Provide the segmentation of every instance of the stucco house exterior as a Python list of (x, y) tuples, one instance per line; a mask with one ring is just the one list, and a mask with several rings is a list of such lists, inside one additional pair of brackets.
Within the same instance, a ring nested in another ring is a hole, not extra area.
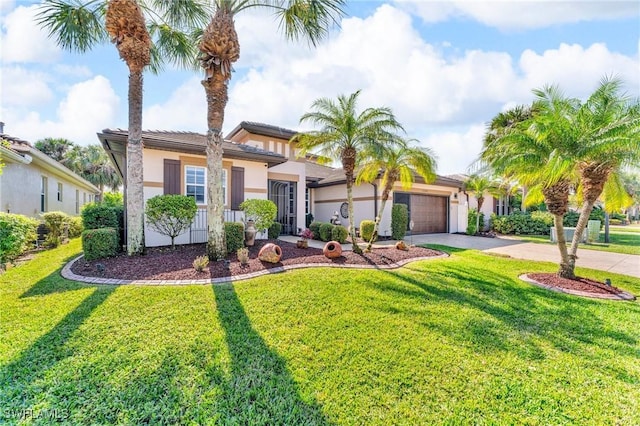
[(35, 218), (39, 218), (41, 214), (50, 211), (62, 211), (73, 216), (79, 215), (83, 205), (94, 201), (100, 193), (98, 188), (61, 164), (35, 148), (29, 142), (7, 134), (1, 133), (0, 138), (6, 142), (0, 146), (0, 158), (5, 165), (0, 176), (0, 207), (3, 212), (19, 214)]
[[(225, 221), (243, 220), (238, 204), (248, 198), (271, 199), (278, 207), (277, 221), (283, 224), (283, 234), (298, 234), (306, 225), (306, 215), (310, 213), (319, 221), (329, 221), (336, 211), (341, 214), (340, 221), (347, 226), (348, 222), (343, 204), (346, 200), (346, 186), (343, 171), (318, 164), (312, 156), (300, 157), (296, 142), (289, 142), (295, 131), (266, 124), (243, 121), (225, 136), (223, 160), (225, 197)], [(192, 132), (158, 131), (143, 131), (142, 136), (143, 143), (144, 193), (145, 200), (160, 194), (180, 194), (193, 196), (200, 209), (190, 230), (176, 239), (176, 244), (206, 242), (206, 200), (204, 188), (206, 181), (206, 135)], [(446, 177), (439, 177), (434, 183), (426, 184), (418, 178), (410, 191), (403, 191), (398, 183), (395, 187), (382, 217), (380, 235), (391, 235), (391, 203), (407, 203), (414, 226), (413, 233), (465, 232), (469, 200), (462, 190), (464, 182)], [(354, 188), (355, 214), (356, 227), (364, 219), (374, 219), (380, 206), (381, 187), (378, 181), (371, 184), (363, 184)], [(124, 181), (127, 131), (120, 129), (106, 129), (97, 134), (99, 139)], [(169, 238), (145, 228), (146, 246), (169, 245)]]

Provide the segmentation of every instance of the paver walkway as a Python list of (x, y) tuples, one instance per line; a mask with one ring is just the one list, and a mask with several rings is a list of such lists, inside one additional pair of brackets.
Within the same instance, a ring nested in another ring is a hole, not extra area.
[[(422, 235), (405, 236), (405, 242), (413, 244), (439, 244), (458, 248), (475, 249), (483, 251), (508, 255), (515, 258), (537, 261), (547, 261), (557, 263), (559, 258), (559, 253), (556, 245), (527, 242), (513, 239), (473, 237), (459, 234), (422, 234)], [(606, 271), (640, 278), (640, 256), (635, 255), (580, 249), (578, 253), (577, 266)], [(309, 239), (309, 247), (322, 248), (325, 243)], [(293, 236), (281, 236), (280, 239), (294, 243), (300, 238)], [(374, 244), (374, 247), (395, 244), (395, 241), (384, 241)], [(343, 244), (343, 250), (351, 250), (351, 244)]]

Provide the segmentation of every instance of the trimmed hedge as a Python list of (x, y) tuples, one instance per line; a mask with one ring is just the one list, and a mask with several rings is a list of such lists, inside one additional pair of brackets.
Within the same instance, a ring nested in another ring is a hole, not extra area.
[(369, 242), (371, 239), (374, 229), (375, 225), (375, 221), (371, 220), (364, 220), (360, 222), (360, 235), (363, 240), (367, 242)]
[(71, 217), (62, 211), (45, 212), (42, 216), (46, 227), (47, 227), (48, 233), (44, 245), (50, 248), (54, 248), (65, 242), (68, 237), (68, 230)]
[(468, 223), (466, 231), (467, 235), (475, 235), (479, 230), (481, 233), (484, 228), (485, 220), (484, 212), (480, 212), (480, 217), (479, 222), (480, 230), (476, 229), (477, 213), (477, 208), (473, 208), (468, 210)]
[(268, 229), (268, 238), (271, 239), (277, 239), (280, 235), (282, 231), (282, 224), (278, 222), (274, 222)]
[(313, 239), (319, 240), (320, 238), (320, 227), (322, 224), (322, 222), (317, 221), (313, 221), (309, 224), (308, 228), (313, 232)]
[(78, 216), (74, 216), (76, 217), (70, 217), (69, 220), (68, 237), (71, 238), (76, 238), (81, 236), (83, 229), (84, 231), (83, 225), (82, 218)]
[(82, 244), (85, 260), (91, 260), (115, 256), (118, 251), (118, 231), (114, 228), (102, 228), (98, 229), (90, 229), (82, 232)]
[(119, 242), (124, 241), (124, 207), (121, 205), (113, 205), (102, 203), (90, 203), (84, 207), (81, 214), (83, 225), (85, 230), (91, 229), (114, 228), (118, 230)]
[(6, 213), (0, 212), (0, 266), (12, 261), (30, 248), (37, 238), (36, 231), (38, 225), (37, 221), (22, 215)]
[(515, 212), (507, 216), (498, 216), (494, 214), (491, 215), (491, 229), (502, 234), (531, 235), (549, 235), (550, 229), (553, 225), (553, 216), (550, 212), (537, 211), (532, 213), (522, 212)]
[(245, 237), (244, 232), (244, 224), (241, 222), (225, 222), (224, 227), (225, 235), (227, 254), (234, 253), (240, 248), (244, 247), (244, 241)]
[(327, 242), (331, 240), (332, 232), (334, 225), (329, 223), (322, 223), (320, 226), (319, 230), (320, 238), (322, 241)]
[(331, 240), (336, 241), (342, 244), (344, 244), (346, 241), (348, 234), (348, 229), (341, 225), (337, 225), (335, 226), (334, 226), (331, 232)]
[(407, 205), (403, 204), (394, 204), (392, 207), (392, 219), (391, 223), (392, 233), (392, 239), (397, 240), (401, 240), (405, 237), (407, 229), (408, 223), (408, 209)]

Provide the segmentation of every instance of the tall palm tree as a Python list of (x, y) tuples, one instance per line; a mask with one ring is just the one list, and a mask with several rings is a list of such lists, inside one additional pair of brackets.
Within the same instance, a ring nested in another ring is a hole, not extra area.
[(316, 151), (322, 156), (335, 160), (340, 160), (346, 177), (348, 211), (350, 227), (350, 233), (354, 252), (359, 253), (363, 252), (356, 242), (353, 201), (353, 187), (359, 151), (373, 151), (372, 145), (393, 141), (395, 133), (403, 129), (389, 108), (368, 108), (359, 113), (356, 110), (358, 97), (361, 91), (357, 91), (348, 96), (339, 95), (336, 102), (327, 98), (320, 98), (313, 102), (312, 107), (313, 111), (304, 114), (300, 119), (301, 123), (307, 122), (320, 127), (319, 130), (298, 134), (291, 139), (297, 142), (301, 150), (300, 155), (304, 155), (309, 152)]
[(367, 182), (373, 182), (379, 178), (382, 172), (381, 183), (383, 188), (380, 209), (375, 219), (374, 231), (365, 251), (370, 250), (378, 235), (380, 221), (391, 192), (396, 181), (400, 181), (403, 189), (407, 190), (411, 188), (415, 179), (414, 174), (421, 176), (427, 184), (436, 180), (437, 157), (430, 148), (418, 147), (409, 145), (414, 140), (406, 140), (398, 138), (393, 144), (373, 144), (363, 154), (363, 161), (356, 178), (356, 183)]
[[(618, 190), (622, 185), (619, 177), (625, 167), (640, 165), (640, 102), (622, 93), (622, 80), (604, 77), (595, 91), (576, 111), (575, 124), (578, 134), (576, 142), (582, 201), (581, 213), (576, 228), (569, 256), (569, 265), (573, 274), (580, 237), (586, 226), (595, 203), (607, 188), (610, 207), (629, 197), (623, 190)], [(618, 195), (616, 201), (612, 201), (614, 194)]]
[(207, 145), (206, 149), (207, 161), (207, 217), (209, 233), (207, 247), (208, 257), (212, 260), (218, 260), (226, 257), (226, 248), (224, 230), (224, 207), (222, 177), (222, 130), (224, 122), (224, 113), (228, 98), (228, 84), (234, 64), (240, 57), (240, 47), (234, 19), (237, 14), (249, 8), (260, 7), (270, 8), (274, 11), (287, 38), (292, 39), (305, 39), (314, 46), (325, 37), (331, 24), (335, 24), (342, 15), (343, 0), (214, 0), (215, 12), (204, 32), (199, 45), (201, 65), (206, 73), (202, 83), (206, 92), (207, 104)]
[[(84, 53), (96, 45), (111, 39), (130, 71), (128, 96), (129, 108), (126, 173), (126, 209), (127, 249), (129, 255), (140, 254), (144, 249), (144, 212), (142, 146), (141, 136), (142, 128), (143, 70), (149, 66), (155, 72), (161, 70), (163, 59), (185, 66), (195, 62), (195, 42), (181, 30), (194, 28), (204, 25), (208, 12), (204, 4), (197, 0), (165, 1), (151, 0), (44, 0), (38, 21), (63, 48)], [(150, 19), (148, 26), (145, 16)]]
[(122, 183), (115, 169), (109, 160), (104, 150), (100, 145), (95, 144), (84, 147), (80, 146), (76, 146), (70, 150), (62, 161), (63, 164), (84, 178), (98, 187), (103, 194), (106, 187), (115, 191)]
[(476, 227), (476, 232), (480, 232), (479, 222), (481, 209), (485, 200), (485, 194), (498, 195), (500, 191), (497, 184), (485, 176), (474, 174), (469, 177), (464, 183), (465, 191), (470, 192), (476, 198), (477, 204)]
[(527, 199), (533, 199), (536, 192), (542, 196), (549, 212), (554, 215), (554, 222), (561, 259), (558, 274), (564, 277), (571, 276), (567, 246), (564, 235), (563, 216), (568, 210), (570, 193), (575, 177), (575, 127), (571, 118), (577, 106), (576, 99), (568, 99), (556, 86), (547, 86), (540, 90), (533, 90), (536, 97), (531, 117), (506, 130), (495, 138), (485, 138), (483, 148), (480, 155), (481, 161), (488, 165), (498, 174), (516, 177), (521, 184), (531, 187)]

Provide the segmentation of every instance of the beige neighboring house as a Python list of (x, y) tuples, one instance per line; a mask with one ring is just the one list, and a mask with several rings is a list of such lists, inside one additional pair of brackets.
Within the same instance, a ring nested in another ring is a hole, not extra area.
[(0, 157), (4, 165), (0, 179), (0, 207), (3, 212), (19, 214), (39, 219), (42, 213), (53, 211), (62, 211), (73, 216), (79, 215), (83, 205), (93, 201), (100, 193), (98, 188), (50, 157), (33, 147), (29, 142), (0, 132), (0, 138), (8, 142), (8, 146), (0, 145)]
[[(283, 234), (297, 235), (306, 225), (306, 214), (312, 214), (315, 220), (328, 222), (337, 210), (343, 224), (348, 225), (346, 206), (346, 185), (343, 171), (316, 163), (314, 156), (297, 158), (300, 152), (295, 143), (289, 141), (296, 131), (266, 124), (243, 121), (225, 137), (223, 158), (225, 198), (225, 221), (244, 220), (238, 204), (249, 198), (270, 199), (278, 206), (277, 221), (283, 225)], [(179, 194), (193, 196), (199, 208), (196, 218), (189, 231), (178, 237), (175, 243), (182, 244), (207, 241), (206, 216), (206, 135), (192, 132), (162, 131), (143, 131), (144, 200), (162, 194)], [(462, 190), (462, 181), (439, 176), (435, 183), (425, 185), (419, 178), (410, 191), (404, 191), (397, 184), (381, 221), (381, 235), (391, 235), (391, 206), (392, 202), (408, 204), (415, 233), (462, 232), (466, 230), (468, 202)], [(363, 184), (354, 188), (356, 227), (364, 219), (374, 219), (380, 206), (381, 185), (377, 182), (373, 184)], [(127, 130), (105, 128), (98, 137), (125, 183)], [(147, 227), (145, 231), (145, 242), (147, 246), (169, 245), (171, 240)]]

